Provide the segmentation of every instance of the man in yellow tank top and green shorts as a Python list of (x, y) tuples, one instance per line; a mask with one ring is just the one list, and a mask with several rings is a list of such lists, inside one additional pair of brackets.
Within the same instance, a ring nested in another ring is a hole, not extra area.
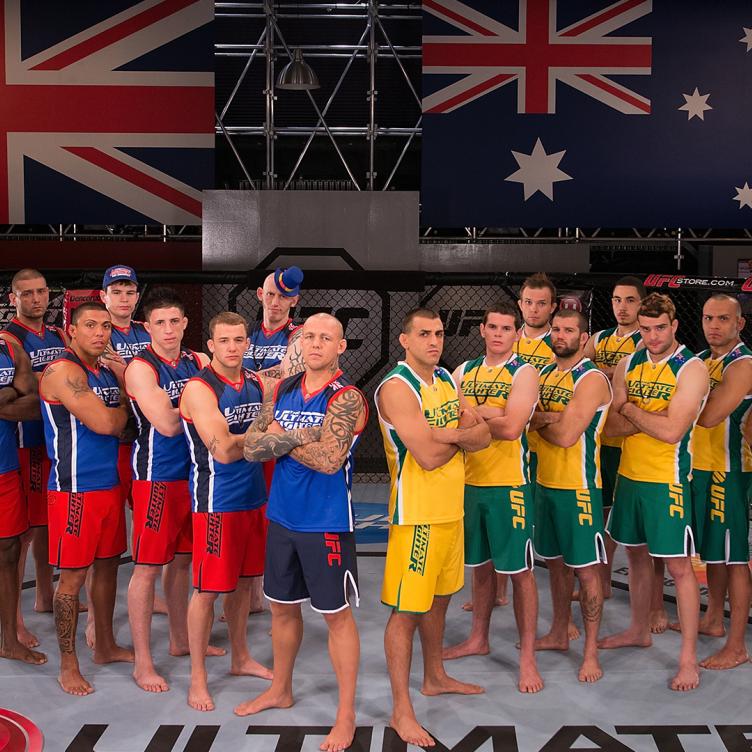
[(480, 451), (490, 444), (490, 433), (486, 422), (464, 404), (450, 373), (438, 365), (443, 348), (444, 327), (436, 312), (419, 308), (406, 315), (399, 340), (407, 355), (380, 383), (374, 396), (391, 479), (389, 503), (390, 525), (381, 600), (392, 609), (385, 633), (385, 651), (393, 698), (393, 712), (389, 723), (404, 742), (418, 746), (433, 746), (434, 740), (417, 721), (409, 694), (409, 680), (414, 632), (419, 626), (424, 658), (423, 695), (448, 693), (479, 694), (483, 688), (455, 680), (445, 673), (442, 656), (444, 624), (450, 596), (464, 586), (463, 543), (464, 451)]
[(637, 317), (645, 347), (619, 362), (613, 379), (614, 399), (606, 425), (607, 435), (624, 437), (613, 507), (607, 528), (615, 541), (627, 547), (632, 618), (630, 626), (624, 631), (600, 640), (600, 647), (650, 646), (651, 642), (649, 615), (653, 569), (650, 556), (663, 558), (675, 583), (682, 640), (678, 671), (669, 684), (673, 690), (688, 691), (699, 685), (696, 651), (699, 604), (699, 591), (689, 557), (695, 551), (692, 525), (691, 462), (690, 445), (694, 426), (709, 389), (708, 373), (703, 363), (675, 339), (678, 324), (674, 305), (668, 296), (652, 293), (643, 300)]
[(485, 343), (485, 355), (462, 364), (455, 371), (454, 378), (467, 402), (488, 424), (493, 439), (487, 449), (467, 455), (465, 462), (464, 518), (465, 564), (473, 570), (473, 616), (471, 632), (467, 640), (444, 650), (444, 660), (467, 656), (488, 654), (490, 621), (494, 603), (495, 573), (511, 575), (515, 615), (520, 639), (520, 671), (518, 687), (523, 692), (537, 692), (544, 686), (537, 668), (534, 645), (536, 632), (538, 597), (533, 571), (532, 519), (531, 496), (527, 454), (526, 428), (538, 397), (538, 371), (523, 361), (512, 350), (517, 339), (518, 311), (512, 303), (502, 301), (485, 313), (479, 332)]
[[(616, 281), (612, 292), (611, 303), (616, 326), (596, 332), (590, 338), (585, 347), (585, 354), (610, 381), (619, 362), (642, 346), (637, 317), (640, 304), (646, 293), (643, 283), (637, 277), (627, 276)], [(608, 517), (613, 501), (613, 493), (621, 454), (622, 438), (602, 436), (600, 453), (604, 520)], [(611, 597), (611, 578), (616, 545), (609, 535), (605, 535), (607, 562), (601, 569), (604, 600)]]
[(539, 429), (539, 458), (536, 497), (535, 551), (548, 565), (553, 606), (553, 622), (550, 632), (536, 643), (537, 649), (567, 650), (569, 646), (568, 629), (573, 580), (570, 571), (576, 570), (580, 584), (580, 599), (585, 635), (584, 656), (577, 676), (581, 682), (594, 682), (601, 678), (603, 673), (598, 660), (597, 641), (603, 605), (603, 596), (599, 566), (606, 561), (601, 490), (600, 451), (601, 433), (612, 398), (611, 387), (607, 378), (583, 353), (589, 335), (587, 321), (580, 311), (566, 309), (555, 313), (552, 323), (552, 342), (556, 360), (541, 371), (538, 406), (530, 425)]
[(700, 619), (699, 633), (723, 637), (724, 600), (728, 589), (731, 619), (727, 642), (719, 651), (699, 663), (703, 668), (726, 669), (741, 665), (749, 659), (745, 639), (750, 604), (749, 535), (749, 499), (752, 474), (752, 452), (741, 431), (752, 407), (752, 352), (739, 338), (745, 323), (738, 299), (720, 293), (708, 299), (703, 307), (702, 326), (709, 348), (698, 355), (704, 362), (709, 374), (711, 393), (698, 421), (693, 443), (693, 469), (692, 488), (699, 553), (706, 566), (709, 595), (707, 613)]

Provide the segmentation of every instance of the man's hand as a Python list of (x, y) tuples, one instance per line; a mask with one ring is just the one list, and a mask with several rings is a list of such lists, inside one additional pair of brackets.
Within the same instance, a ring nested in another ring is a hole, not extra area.
[(459, 428), (464, 429), (472, 427), (482, 421), (482, 418), (473, 409), (468, 407), (461, 411), (459, 422)]
[(100, 357), (100, 362), (108, 367), (115, 375), (121, 385), (123, 385), (125, 368), (127, 367), (126, 361), (119, 355), (112, 351), (105, 350), (103, 354)]

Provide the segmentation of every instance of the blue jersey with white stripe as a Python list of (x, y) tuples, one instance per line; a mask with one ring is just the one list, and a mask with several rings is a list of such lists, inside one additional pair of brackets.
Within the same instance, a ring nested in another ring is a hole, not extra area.
[[(19, 469), (16, 434), (17, 422), (8, 420), (0, 420), (0, 474), (14, 471)], [(15, 375), (15, 362), (13, 349), (6, 340), (0, 338), (0, 388), (12, 386)]]
[[(48, 489), (73, 493), (111, 489), (119, 484), (117, 465), (119, 438), (94, 432), (77, 419), (62, 403), (45, 399), (44, 395), (40, 394), (47, 452), (52, 464)], [(88, 385), (108, 408), (117, 408), (120, 403), (120, 389), (115, 375), (105, 365), (95, 369), (89, 367), (71, 350), (65, 350), (55, 362), (71, 362), (80, 367), (86, 375)]]
[[(66, 347), (62, 330), (54, 326), (44, 325), (41, 330), (36, 331), (23, 324), (18, 318), (14, 317), (8, 325), (5, 330), (16, 339), (30, 358), (33, 371), (39, 373), (51, 362), (61, 356)], [(43, 446), (44, 441), (44, 432), (42, 420), (18, 421), (18, 446), (23, 448)]]
[[(171, 437), (163, 436), (150, 422), (133, 397), (129, 395), (138, 431), (138, 436), (133, 444), (132, 459), (133, 476), (135, 480), (158, 481), (166, 481), (187, 480), (189, 473), (190, 458), (184, 433)], [(133, 359), (145, 363), (153, 369), (159, 386), (168, 394), (173, 408), (178, 408), (179, 399), (185, 385), (191, 377), (195, 376), (202, 368), (198, 355), (190, 350), (182, 349), (177, 360), (172, 362), (162, 358), (149, 346)]]
[(128, 363), (141, 352), (147, 348), (151, 341), (151, 339), (142, 322), (132, 321), (128, 328), (120, 328), (113, 323), (111, 330), (111, 338), (110, 342), (112, 349)]
[[(191, 460), (189, 483), (192, 496), (194, 512), (220, 512), (250, 510), (260, 507), (266, 502), (267, 494), (260, 463), (250, 463), (241, 458), (233, 463), (223, 463), (213, 458), (201, 439), (192, 421), (183, 418), (183, 426), (187, 438)], [(260, 410), (263, 399), (263, 390), (260, 382), (253, 372), (242, 369), (240, 382), (232, 384), (207, 366), (190, 381), (200, 381), (215, 394), (219, 410), (227, 422), (231, 434), (236, 435), (244, 434)]]
[[(276, 459), (267, 513), (269, 519), (291, 530), (303, 532), (344, 532), (353, 530), (353, 516), (351, 490), (353, 469), (352, 451), (357, 439), (357, 434), (342, 467), (332, 475), (310, 469), (288, 455)], [(283, 380), (279, 385), (275, 396), (274, 419), (286, 430), (320, 426), (323, 422), (330, 401), (345, 389), (357, 389), (340, 371), (323, 387), (312, 395), (305, 396), (305, 373), (300, 373)]]
[(290, 337), (300, 326), (289, 319), (283, 326), (275, 330), (266, 330), (262, 322), (257, 323), (249, 335), (250, 347), (243, 355), (243, 367), (255, 371), (269, 368), (281, 362), (286, 353)]

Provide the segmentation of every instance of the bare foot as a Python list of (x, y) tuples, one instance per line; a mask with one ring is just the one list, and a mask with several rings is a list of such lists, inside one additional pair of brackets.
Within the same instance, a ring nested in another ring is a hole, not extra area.
[(680, 666), (679, 670), (670, 683), (670, 688), (675, 691), (690, 691), (698, 687), (700, 682), (699, 673), (695, 664), (690, 664), (686, 666)]
[(30, 649), (18, 642), (14, 647), (0, 648), (0, 658), (19, 661), (34, 665), (40, 665), (47, 662), (47, 656), (43, 653), (36, 651)]
[(133, 650), (128, 648), (123, 648), (117, 645), (113, 645), (112, 649), (106, 651), (98, 652), (95, 648), (95, 653), (93, 659), (94, 663), (99, 664), (105, 664), (119, 662), (128, 662), (133, 663), (135, 659)]
[(96, 649), (95, 648), (95, 626), (93, 621), (88, 621), (85, 630), (85, 637), (87, 646), (92, 650)]
[[(699, 623), (698, 634), (714, 637), (721, 637), (725, 636), (726, 632), (723, 624), (719, 624), (701, 619)], [(673, 631), (682, 632), (680, 623), (678, 621), (669, 623), (668, 628)]]
[(240, 704), (234, 708), (235, 715), (244, 716), (254, 714), (267, 709), (276, 708), (288, 708), (292, 706), (294, 702), (292, 695), (286, 693), (272, 692), (270, 688), (253, 699)]
[(188, 705), (194, 709), (199, 711), (206, 712), (212, 711), (216, 708), (212, 697), (205, 682), (191, 682), (188, 694), (187, 701)]
[(597, 642), (597, 647), (601, 649), (613, 649), (625, 647), (648, 647), (652, 645), (652, 640), (649, 634), (647, 636), (628, 630), (604, 637)]
[(435, 741), (427, 731), (419, 724), (414, 716), (408, 717), (398, 717), (393, 715), (389, 723), (390, 726), (404, 742), (420, 747), (431, 747), (435, 746)]
[(426, 696), (435, 696), (443, 694), (454, 694), (471, 695), (484, 693), (485, 689), (478, 685), (462, 682), (446, 675), (438, 682), (428, 682), (424, 679), (423, 685), (420, 691)]
[[(217, 657), (226, 655), (227, 653), (226, 649), (209, 644), (205, 654), (208, 657)], [(175, 657), (180, 657), (190, 655), (188, 646), (182, 647), (173, 647), (171, 646), (168, 651), (170, 656)]]
[(233, 663), (230, 670), (230, 674), (238, 676), (255, 676), (264, 679), (269, 680), (273, 679), (273, 675), (272, 671), (256, 661), (249, 656), (246, 660), (237, 664)]
[(93, 686), (83, 678), (79, 670), (76, 668), (74, 669), (61, 669), (58, 679), (61, 688), (67, 693), (78, 696), (85, 696), (94, 692)]
[(152, 668), (141, 672), (134, 670), (133, 677), (136, 684), (142, 689), (147, 692), (159, 693), (169, 691), (169, 686), (165, 679), (161, 676)]
[(570, 620), (567, 630), (568, 634), (568, 640), (572, 641), (580, 638), (580, 632), (578, 628), (574, 623), (574, 622)]
[(354, 714), (344, 719), (337, 719), (329, 734), (324, 741), (318, 748), (324, 752), (341, 752), (349, 748), (353, 741), (356, 728)]
[(651, 610), (649, 616), (650, 631), (654, 634), (661, 634), (665, 632), (668, 627), (668, 615), (664, 609), (657, 610)]
[(736, 650), (730, 649), (725, 645), (721, 650), (701, 661), (699, 665), (704, 668), (708, 669), (719, 670), (732, 669), (748, 661), (750, 656), (746, 650)]
[(540, 638), (536, 639), (534, 646), (535, 650), (550, 650), (567, 651), (569, 647), (569, 636), (561, 637), (550, 632), (549, 633)]
[(487, 640), (477, 640), (469, 638), (463, 642), (443, 649), (443, 660), (450, 660), (472, 655), (488, 655), (490, 651), (489, 645)]
[(39, 646), (41, 641), (22, 624), (17, 626), (17, 638), (18, 642), (25, 647), (31, 649)]
[(597, 657), (591, 658), (584, 658), (578, 673), (578, 678), (580, 682), (593, 683), (599, 680), (603, 676), (603, 672)]
[(519, 691), (523, 693), (537, 693), (543, 689), (544, 683), (539, 673), (535, 662), (532, 662), (528, 665), (521, 661), (520, 668), (518, 686)]

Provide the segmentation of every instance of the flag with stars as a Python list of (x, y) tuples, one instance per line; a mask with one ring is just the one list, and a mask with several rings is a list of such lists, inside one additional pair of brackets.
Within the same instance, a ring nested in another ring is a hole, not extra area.
[(678, 4), (645, 0), (566, 0), (423, 0), (423, 75), (422, 224), (441, 227), (483, 226), (506, 227), (750, 227), (752, 220), (752, 6), (749, 0), (728, 0), (722, 3), (688, 0)]
[(16, 223), (167, 224), (201, 224), (202, 189), (214, 186), (214, 90), (213, 31), (214, 7), (212, 0), (109, 0), (105, 2), (52, 0), (5, 0), (0, 7), (0, 224)]

